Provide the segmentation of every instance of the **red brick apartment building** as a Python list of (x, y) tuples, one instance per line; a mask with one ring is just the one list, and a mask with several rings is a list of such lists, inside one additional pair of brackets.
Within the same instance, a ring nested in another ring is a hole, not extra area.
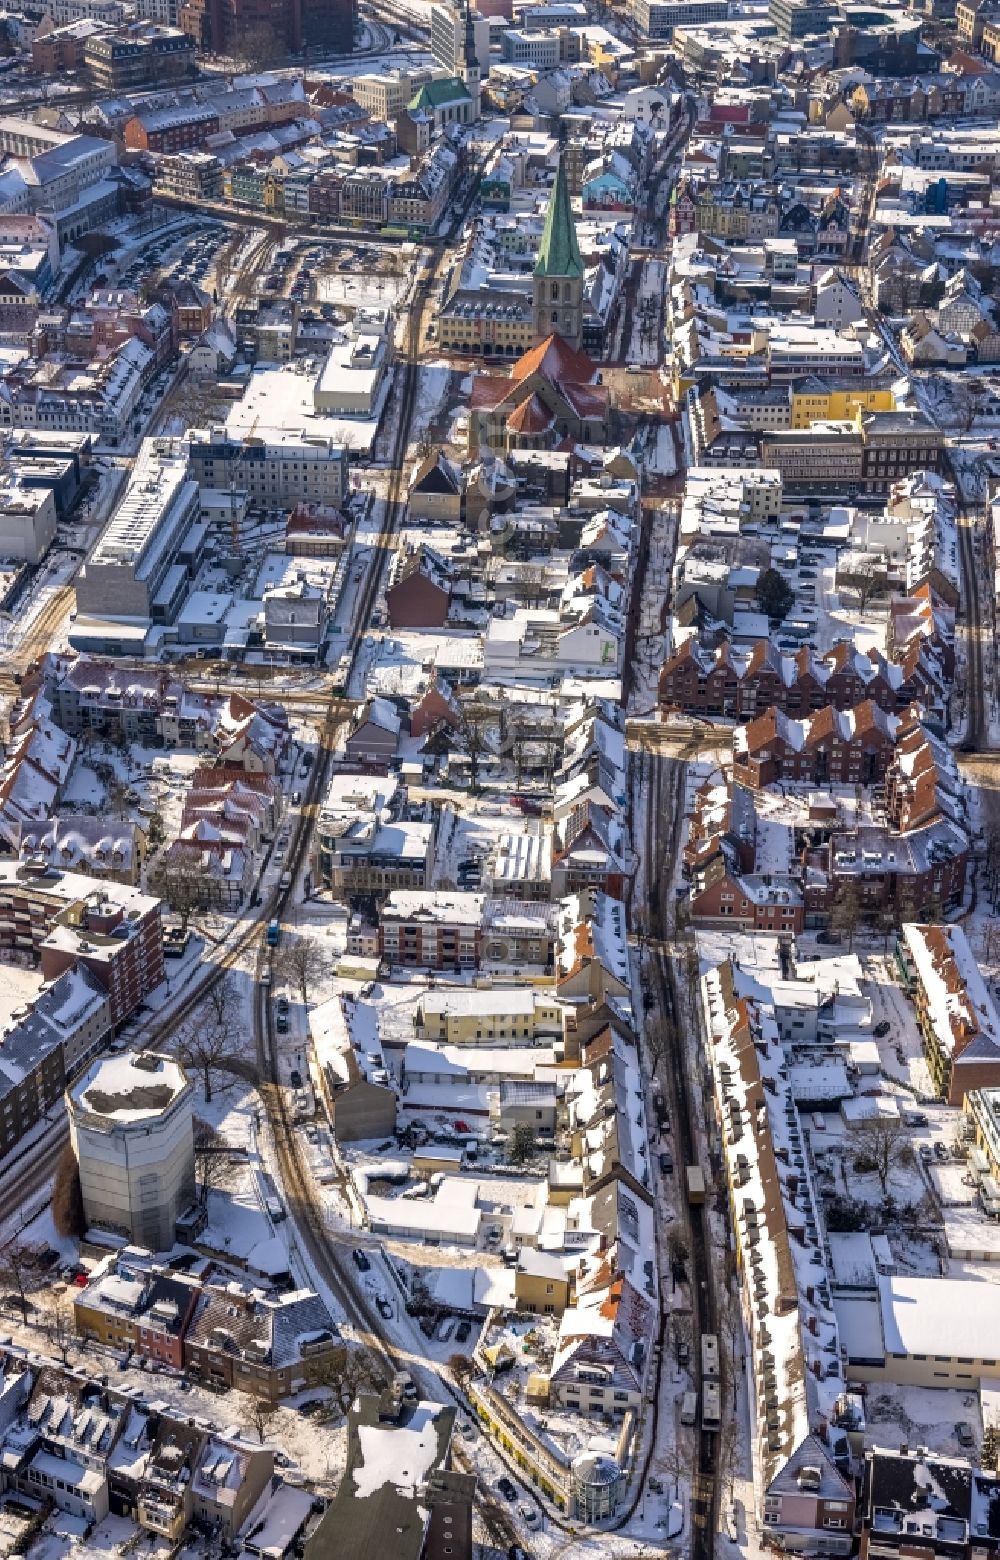
[(828, 706), (845, 711), (868, 699), (886, 712), (902, 712), (916, 700), (937, 708), (945, 697), (946, 682), (941, 664), (924, 639), (908, 644), (902, 662), (890, 661), (877, 652), (864, 653), (842, 643), (822, 657), (806, 646), (793, 654), (784, 654), (770, 641), (757, 644), (749, 653), (740, 653), (727, 640), (712, 649), (691, 637), (664, 664), (659, 675), (658, 696), (661, 707), (688, 713), (750, 721), (773, 706), (789, 716), (801, 717)]
[(124, 128), (125, 145), (127, 150), (161, 153), (174, 153), (203, 147), (208, 138), (219, 131), (218, 113), (209, 108), (195, 105), (188, 108), (178, 107), (150, 111), (134, 115), (126, 121)]
[(400, 891), (390, 894), (380, 913), (379, 938), (380, 953), (391, 965), (433, 969), (474, 968), (479, 964), (484, 898), (481, 894), (460, 891), (428, 894)]
[(32, 953), (38, 957), (46, 981), (79, 964), (86, 967), (109, 996), (113, 1024), (120, 1025), (164, 978), (161, 912), (160, 900), (125, 885), (101, 882), (51, 869), (36, 870), (17, 861), (0, 861), (0, 957), (6, 952)]
[(774, 707), (734, 732), (734, 780), (757, 790), (784, 780), (825, 784), (850, 784), (873, 785), (882, 781), (894, 754), (896, 735), (901, 723), (899, 717), (888, 714), (870, 699), (844, 712), (829, 706), (803, 719), (793, 719)]

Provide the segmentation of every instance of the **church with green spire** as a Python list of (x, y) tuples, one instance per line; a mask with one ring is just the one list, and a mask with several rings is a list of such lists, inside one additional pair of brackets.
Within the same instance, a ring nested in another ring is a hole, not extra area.
[(534, 336), (536, 344), (554, 333), (560, 335), (575, 349), (582, 349), (584, 270), (563, 162), (560, 153), (533, 279)]

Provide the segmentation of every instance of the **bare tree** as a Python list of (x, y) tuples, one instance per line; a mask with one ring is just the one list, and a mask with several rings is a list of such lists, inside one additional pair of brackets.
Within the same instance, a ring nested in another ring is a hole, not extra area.
[(727, 1503), (731, 1507), (734, 1501), (736, 1476), (739, 1463), (739, 1437), (737, 1425), (732, 1419), (722, 1424), (718, 1433), (717, 1467)]
[(492, 752), (487, 736), (488, 728), (493, 719), (492, 712), (482, 706), (470, 704), (463, 706), (461, 725), (455, 730), (453, 740), (460, 750), (464, 752), (469, 760), (470, 788), (475, 793), (479, 788), (479, 773), (484, 758)]
[(34, 1307), (27, 1296), (39, 1285), (45, 1270), (42, 1261), (42, 1247), (17, 1237), (6, 1245), (0, 1252), (0, 1285), (20, 1310), (24, 1324), (29, 1322), (29, 1310)]
[(67, 1142), (58, 1161), (53, 1181), (52, 1196), (53, 1221), (58, 1234), (64, 1237), (82, 1238), (86, 1231), (86, 1217), (83, 1199), (78, 1162), (71, 1142)]
[(326, 1387), (330, 1392), (332, 1401), (341, 1415), (346, 1414), (360, 1391), (381, 1391), (388, 1384), (373, 1355), (366, 1348), (358, 1346), (332, 1350), (310, 1365), (309, 1375), (311, 1384)]
[(876, 921), (877, 929), (883, 938), (883, 953), (887, 953), (890, 940), (896, 933), (896, 918), (890, 909), (883, 909), (878, 914)]
[(861, 900), (858, 884), (852, 877), (838, 881), (835, 887), (835, 899), (830, 912), (830, 925), (833, 930), (848, 937), (848, 949), (852, 952), (861, 910)]
[(878, 1179), (883, 1196), (887, 1195), (889, 1179), (893, 1169), (912, 1161), (912, 1150), (907, 1129), (899, 1117), (887, 1118), (873, 1116), (854, 1129), (852, 1136), (857, 1157), (871, 1164), (872, 1168)]
[(528, 605), (537, 608), (544, 604), (546, 595), (547, 569), (543, 562), (525, 564), (519, 572), (519, 579)]
[(726, 1353), (726, 1368), (731, 1378), (734, 1411), (737, 1406), (738, 1385), (740, 1372), (737, 1368), (737, 1360), (742, 1358), (743, 1334), (743, 1321), (738, 1303), (731, 1293), (727, 1293), (718, 1311), (718, 1328), (724, 1344)]
[(159, 862), (155, 874), (156, 891), (162, 894), (172, 911), (181, 917), (182, 927), (186, 928), (191, 913), (205, 903), (206, 882), (200, 850), (196, 848), (182, 848), (177, 850), (172, 850)]
[(211, 1102), (214, 1076), (221, 1069), (232, 1071), (232, 1061), (240, 1049), (239, 1038), (242, 1030), (241, 1005), (232, 976), (226, 975), (209, 988), (199, 1015), (185, 1031), (177, 1048), (183, 1064), (201, 1073), (206, 1104)]
[(126, 799), (126, 785), (116, 776), (107, 787), (107, 806), (112, 816), (122, 820), (127, 816), (128, 809)]
[(261, 1446), (267, 1437), (268, 1429), (277, 1411), (276, 1405), (266, 1398), (256, 1397), (251, 1399), (246, 1411), (246, 1423), (257, 1435)]
[(680, 1478), (689, 1465), (690, 1458), (682, 1453), (681, 1447), (674, 1441), (657, 1453), (658, 1460), (670, 1478), (672, 1489), (671, 1499), (677, 1499), (679, 1494), (679, 1484)]
[(981, 933), (981, 950), (983, 961), (991, 965), (1000, 951), (1000, 923), (992, 918), (985, 921)]
[(66, 1296), (47, 1291), (44, 1299), (45, 1319), (44, 1326), (49, 1341), (64, 1366), (68, 1365), (70, 1352), (76, 1341), (73, 1309), (72, 1304)]
[(886, 583), (886, 572), (879, 559), (872, 557), (864, 557), (857, 560), (850, 565), (850, 583), (858, 593), (860, 609), (864, 613), (870, 600), (884, 591)]
[(998, 885), (1000, 887), (1000, 831), (987, 825), (985, 843), (985, 871), (987, 890), (991, 903), (996, 909)]
[(689, 1250), (687, 1242), (683, 1235), (677, 1230), (671, 1230), (668, 1236), (667, 1243), (672, 1284), (674, 1291), (679, 1282), (683, 1282), (687, 1275), (687, 1265), (689, 1258)]
[(281, 977), (298, 988), (303, 1004), (307, 1003), (309, 986), (326, 971), (328, 961), (318, 941), (314, 938), (304, 935), (285, 941), (276, 960), (277, 970)]
[(678, 1041), (676, 1027), (670, 1019), (664, 1017), (647, 1027), (645, 1034), (645, 1044), (654, 1070), (661, 1061), (676, 1048)]
[(447, 1363), (449, 1369), (462, 1390), (466, 1391), (475, 1371), (474, 1363), (469, 1356), (457, 1351), (450, 1356)]
[(200, 1189), (201, 1204), (206, 1204), (211, 1191), (229, 1182), (233, 1170), (245, 1162), (245, 1153), (227, 1142), (213, 1126), (200, 1117), (194, 1117), (194, 1155), (196, 1180)]

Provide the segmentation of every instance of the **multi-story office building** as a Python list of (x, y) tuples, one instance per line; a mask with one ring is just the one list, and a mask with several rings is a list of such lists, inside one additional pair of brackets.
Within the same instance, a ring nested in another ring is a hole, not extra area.
[(143, 31), (97, 35), (89, 39), (84, 48), (84, 65), (95, 86), (101, 91), (118, 93), (140, 86), (180, 79), (192, 75), (194, 68), (194, 46), (191, 39), (173, 25), (151, 28), (147, 25)]
[(505, 31), (502, 42), (503, 63), (527, 65), (539, 70), (554, 70), (560, 61), (560, 38), (557, 32), (530, 31), (510, 28)]
[(221, 427), (194, 434), (190, 446), (190, 471), (200, 485), (227, 490), (232, 484), (247, 494), (250, 504), (273, 508), (294, 506), (299, 503), (320, 503), (338, 507), (344, 500), (349, 488), (349, 455), (347, 449), (324, 438), (307, 436), (297, 433), (243, 441), (229, 437)]
[(633, 21), (641, 33), (651, 39), (670, 39), (675, 27), (694, 26), (726, 20), (729, 13), (729, 0), (632, 0), (630, 9)]
[(769, 0), (768, 17), (781, 39), (789, 41), (825, 34), (838, 14), (838, 7), (823, 0)]
[(181, 555), (185, 539), (200, 516), (198, 485), (189, 475), (186, 445), (171, 439), (144, 439), (126, 493), (116, 513), (78, 577), (76, 585), (77, 613), (102, 618), (171, 622), (190, 585), (189, 562)]
[[(465, 60), (466, 20), (465, 10), (443, 0), (443, 3), (433, 4), (431, 11), (431, 50), (436, 64), (451, 74), (459, 72)], [(490, 67), (490, 20), (473, 11), (471, 20), (476, 54), (483, 76), (487, 75)]]

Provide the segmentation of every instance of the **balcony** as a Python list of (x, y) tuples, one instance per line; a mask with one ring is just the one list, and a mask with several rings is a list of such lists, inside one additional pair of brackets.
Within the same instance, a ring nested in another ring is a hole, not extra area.
[(178, 1497), (161, 1496), (152, 1494), (144, 1494), (139, 1498), (138, 1515), (140, 1525), (148, 1530), (162, 1535), (173, 1541), (179, 1538), (184, 1530), (186, 1519), (182, 1500)]

